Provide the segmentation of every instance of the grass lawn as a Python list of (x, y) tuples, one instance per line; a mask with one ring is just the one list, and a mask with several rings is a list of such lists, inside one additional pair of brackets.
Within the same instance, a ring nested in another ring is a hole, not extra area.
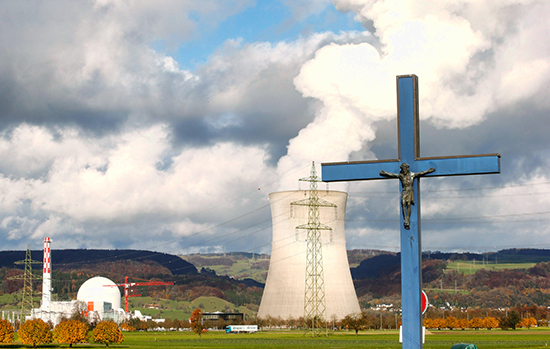
[[(323, 337), (312, 338), (299, 331), (283, 331), (261, 332), (253, 334), (226, 334), (220, 331), (212, 331), (204, 334), (200, 340), (196, 334), (189, 332), (139, 332), (125, 333), (125, 340), (122, 344), (109, 346), (115, 348), (178, 348), (182, 347), (189, 348), (340, 348), (357, 347), (382, 349), (387, 348), (397, 349), (402, 347), (398, 340), (398, 331), (362, 331), (357, 336), (350, 332), (344, 332), (330, 333), (328, 337)], [(481, 349), (502, 348), (508, 349), (529, 348), (548, 348), (547, 345), (550, 341), (550, 328), (544, 328), (537, 329), (508, 331), (497, 330), (438, 331), (426, 336), (425, 349), (449, 349), (453, 344), (462, 343), (474, 343)]]
[[(329, 332), (329, 337), (323, 336), (313, 338), (306, 336), (300, 331), (269, 331), (250, 334), (226, 334), (221, 331), (210, 331), (203, 334), (200, 340), (196, 334), (189, 331), (181, 332), (124, 332), (125, 340), (120, 344), (111, 344), (108, 348), (128, 348), (132, 349), (165, 348), (272, 348), (347, 348), (356, 347), (378, 349), (399, 349), (403, 347), (398, 341), (398, 332), (394, 330), (378, 331), (363, 331), (356, 335), (352, 332)], [(452, 345), (459, 343), (473, 343), (481, 349), (498, 349), (541, 348), (547, 349), (550, 342), (550, 327), (533, 329), (522, 329), (505, 331), (499, 330), (434, 331), (426, 337), (425, 349), (450, 349)], [(72, 346), (78, 348), (106, 348), (102, 344), (80, 344)], [(0, 348), (28, 348), (16, 342), (12, 344), (0, 344)], [(68, 345), (46, 344), (37, 347), (46, 348), (68, 348)]]

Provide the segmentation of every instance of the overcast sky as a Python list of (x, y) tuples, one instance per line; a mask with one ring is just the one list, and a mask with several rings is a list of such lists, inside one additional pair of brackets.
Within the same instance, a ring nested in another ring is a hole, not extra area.
[[(514, 247), (550, 248), (550, 1), (473, 0), (434, 1), (416, 0), (190, 0), (184, 1), (70, 0), (62, 1), (0, 1), (0, 249), (40, 248), (45, 235), (53, 238), (53, 248), (135, 248), (177, 253), (231, 251), (270, 252), (271, 233), (268, 193), (281, 190), (307, 189), (298, 179), (309, 175), (311, 163), (395, 158), (397, 154), (395, 75), (415, 74), (419, 77), (422, 156), (468, 155), (500, 152), (502, 174), (422, 179), (422, 233), (424, 250), (461, 251), (491, 251)], [(348, 248), (399, 250), (399, 183), (389, 181), (330, 183), (330, 188), (349, 192), (346, 230)]]

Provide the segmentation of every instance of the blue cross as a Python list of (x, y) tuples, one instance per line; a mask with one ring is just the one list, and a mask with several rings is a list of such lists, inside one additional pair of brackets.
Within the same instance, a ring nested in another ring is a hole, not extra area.
[[(427, 177), (484, 174), (500, 173), (500, 154), (489, 154), (473, 156), (462, 156), (421, 158), (419, 148), (418, 79), (416, 75), (397, 76), (398, 126), (398, 159), (351, 162), (329, 163), (322, 164), (322, 180), (326, 182), (384, 179), (388, 177), (381, 175), (381, 171), (393, 173), (395, 178), (400, 172), (400, 167), (404, 164), (410, 165), (410, 171)], [(419, 177), (413, 183), (414, 199), (410, 213), (410, 223), (407, 227), (405, 216), (401, 214), (401, 272), (403, 349), (415, 349), (422, 348), (422, 323), (421, 300), (422, 274), (420, 220), (420, 212)], [(432, 167), (435, 171), (426, 173)]]

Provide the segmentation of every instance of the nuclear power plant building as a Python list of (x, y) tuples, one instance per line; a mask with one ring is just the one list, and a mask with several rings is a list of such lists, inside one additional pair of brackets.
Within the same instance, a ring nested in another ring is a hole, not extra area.
[(77, 303), (80, 301), (88, 310), (83, 312), (90, 320), (105, 320), (109, 319), (119, 323), (128, 319), (129, 317), (120, 306), (121, 300), (121, 294), (114, 282), (104, 277), (93, 277), (82, 284), (77, 294), (77, 300), (65, 301), (52, 301), (52, 277), (51, 238), (44, 238), (43, 271), (42, 300), (40, 308), (31, 309), (31, 315), (27, 317), (28, 319), (39, 318), (54, 325), (60, 324), (61, 319), (70, 317), (73, 313), (79, 309)]
[[(310, 207), (294, 204), (308, 199), (309, 190), (300, 190), (270, 193), (269, 198), (271, 205), (273, 232), (272, 250), (269, 269), (265, 287), (258, 314), (262, 319), (268, 316), (279, 317), (284, 319), (304, 317), (307, 243), (307, 229), (297, 229), (296, 227), (307, 224)], [(318, 190), (319, 199), (334, 204), (333, 207), (318, 207), (320, 223), (331, 228), (331, 230), (320, 230), (322, 246), (324, 293), (326, 308), (325, 320), (338, 319), (343, 319), (346, 315), (361, 312), (352, 280), (347, 257), (345, 234), (345, 217), (347, 193), (338, 191), (330, 191)]]

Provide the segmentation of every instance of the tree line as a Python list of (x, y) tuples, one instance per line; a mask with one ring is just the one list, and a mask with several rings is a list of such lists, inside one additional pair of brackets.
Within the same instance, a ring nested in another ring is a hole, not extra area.
[[(34, 348), (38, 345), (52, 343), (54, 340), (60, 344), (68, 344), (71, 348), (73, 344), (84, 343), (90, 342), (90, 330), (92, 335), (91, 339), (96, 343), (100, 343), (104, 344), (108, 347), (110, 343), (123, 343), (124, 337), (118, 325), (111, 321), (100, 321), (91, 328), (89, 323), (73, 319), (66, 319), (62, 321), (54, 327), (51, 323), (43, 321), (42, 319), (31, 319), (19, 324), (15, 324), (18, 328), (17, 337), (20, 342), (25, 345), (30, 345)], [(7, 320), (0, 320), (0, 343), (8, 344), (13, 342), (15, 338), (15, 327)]]

